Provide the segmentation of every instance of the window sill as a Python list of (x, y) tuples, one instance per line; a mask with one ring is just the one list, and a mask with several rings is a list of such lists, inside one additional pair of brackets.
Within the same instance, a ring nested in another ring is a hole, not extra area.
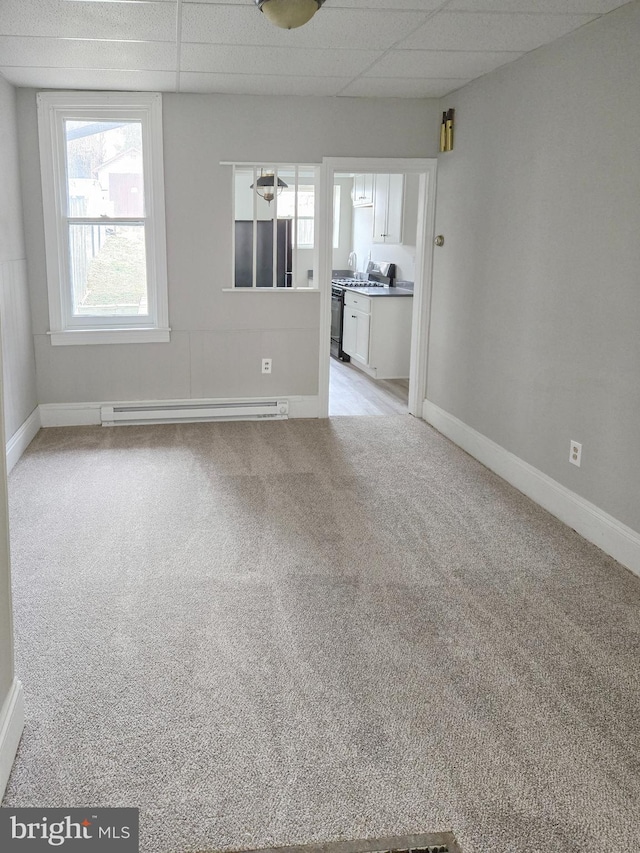
[(83, 329), (48, 332), (52, 346), (110, 344), (153, 343), (166, 343), (170, 341), (170, 329), (124, 328), (119, 329)]

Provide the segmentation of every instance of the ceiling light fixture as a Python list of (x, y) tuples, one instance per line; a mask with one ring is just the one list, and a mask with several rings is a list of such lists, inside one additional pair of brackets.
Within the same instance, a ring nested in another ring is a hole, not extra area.
[[(269, 171), (265, 173), (261, 170), (260, 177), (256, 180), (255, 184), (251, 184), (250, 189), (256, 189), (256, 193), (270, 204), (275, 196), (275, 177), (274, 173)], [(283, 189), (288, 187), (288, 184), (278, 177), (277, 182), (277, 192), (279, 196)]]
[(312, 19), (315, 13), (323, 4), (326, 0), (255, 0), (256, 4), (273, 25), (283, 28), (290, 29), (302, 26)]

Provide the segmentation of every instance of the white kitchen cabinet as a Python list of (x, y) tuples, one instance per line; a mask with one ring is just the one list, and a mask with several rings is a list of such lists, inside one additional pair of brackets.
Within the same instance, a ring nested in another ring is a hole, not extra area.
[(373, 219), (373, 243), (401, 244), (402, 240), (404, 175), (400, 174), (380, 174), (374, 176)]
[(371, 174), (359, 174), (354, 176), (352, 194), (353, 207), (359, 207), (372, 206), (374, 193), (374, 176)]
[(384, 296), (370, 297), (358, 293), (346, 292), (343, 320), (343, 349), (362, 370), (374, 378), (383, 379), (408, 378), (409, 374), (412, 310), (413, 297)]
[(364, 365), (368, 365), (369, 359), (370, 305), (371, 300), (364, 296), (352, 294), (346, 294), (343, 318), (343, 349), (354, 360)]

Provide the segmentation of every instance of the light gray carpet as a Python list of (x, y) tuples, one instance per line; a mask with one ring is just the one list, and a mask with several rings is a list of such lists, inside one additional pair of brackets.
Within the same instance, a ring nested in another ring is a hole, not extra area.
[(418, 420), (400, 416), (314, 421), (42, 430), (10, 478), (10, 492), (18, 675), (26, 686), (27, 726), (4, 804), (11, 806), (140, 806), (144, 853), (177, 853), (452, 830), (466, 853), (586, 853), (640, 850), (640, 679), (640, 581)]

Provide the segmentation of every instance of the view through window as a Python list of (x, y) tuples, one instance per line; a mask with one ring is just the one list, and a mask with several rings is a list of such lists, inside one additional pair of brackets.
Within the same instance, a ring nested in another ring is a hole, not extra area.
[(148, 306), (145, 237), (145, 209), (143, 167), (142, 130), (140, 122), (106, 122), (65, 120), (69, 242), (69, 261), (72, 297), (72, 312), (74, 316), (148, 315)]

